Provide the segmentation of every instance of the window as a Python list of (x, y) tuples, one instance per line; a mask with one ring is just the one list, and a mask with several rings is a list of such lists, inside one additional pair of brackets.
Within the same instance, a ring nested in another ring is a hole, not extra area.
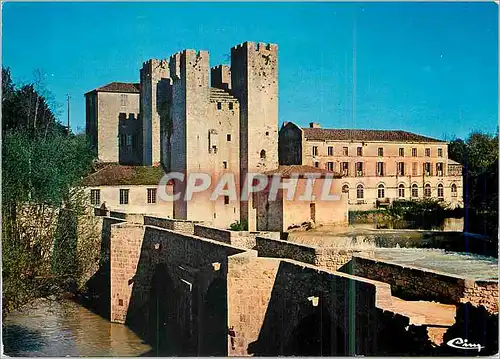
[(129, 189), (120, 189), (120, 204), (128, 204), (129, 200)]
[(342, 168), (341, 166), (341, 171), (343, 176), (349, 176), (349, 163), (347, 162), (342, 162), (341, 164)]
[(363, 156), (363, 154), (362, 147), (357, 147), (357, 156)]
[(318, 168), (319, 166), (319, 162), (315, 161), (317, 162), (314, 162), (314, 167)]
[(150, 188), (152, 189), (147, 189), (147, 202), (148, 204), (152, 204), (156, 203), (156, 199), (157, 189), (155, 188)]
[(376, 171), (377, 176), (384, 176), (384, 167), (385, 167), (383, 162), (377, 162)]
[(359, 177), (363, 176), (364, 172), (363, 169), (363, 163), (361, 162), (357, 162), (356, 165), (356, 172), (355, 172), (357, 177)]
[(426, 176), (431, 176), (431, 163), (427, 162), (423, 164), (423, 169), (425, 177)]
[(430, 148), (426, 148), (425, 151), (425, 155), (426, 157), (430, 157), (431, 156), (431, 152)]
[(126, 113), (119, 113), (119, 120), (126, 120)]
[(334, 147), (330, 146), (328, 148), (328, 156), (333, 156), (334, 150), (333, 152), (333, 148)]
[(229, 204), (229, 196), (225, 195), (224, 198), (224, 204), (227, 205)]
[(135, 118), (134, 113), (129, 113), (129, 117), (127, 117), (131, 120), (133, 120)]
[(428, 198), (431, 197), (431, 188), (430, 184), (425, 184), (424, 189), (424, 197)]
[(405, 175), (405, 163), (403, 162), (398, 162), (397, 171), (398, 175), (403, 176)]
[(266, 157), (266, 152), (263, 148), (260, 153), (260, 159), (265, 159)]
[(456, 184), (452, 184), (451, 187), (451, 193), (452, 197), (457, 197), (457, 188)]
[(227, 161), (223, 161), (223, 163), (222, 164), (224, 169), (225, 169), (229, 168), (227, 166)]
[(348, 147), (343, 147), (343, 156), (348, 156)]
[(444, 196), (444, 189), (443, 184), (438, 184), (437, 189), (437, 194), (438, 198), (443, 198)]
[(417, 157), (417, 148), (412, 148), (412, 157)]
[(404, 148), (399, 148), (399, 155), (400, 157), (404, 157)]
[(318, 148), (317, 146), (313, 146), (312, 149), (312, 154), (313, 156), (317, 156), (318, 154)]
[(400, 198), (404, 198), (405, 196), (405, 189), (404, 184), (400, 184), (398, 187), (398, 195)]
[(123, 94), (121, 96), (121, 106), (126, 106), (127, 104), (127, 95)]
[(443, 176), (444, 174), (444, 170), (443, 172), (444, 166), (444, 164), (442, 163), (437, 163), (436, 166), (436, 175), (439, 176)]
[(418, 196), (418, 186), (417, 184), (413, 184), (411, 190), (411, 194), (413, 198), (417, 198)]
[(385, 189), (384, 185), (380, 184), (378, 187), (377, 197), (380, 198), (385, 198)]
[(378, 156), (383, 156), (383, 148), (378, 148)]
[(222, 103), (221, 102), (217, 102), (217, 110), (221, 110), (222, 108)]
[(229, 102), (228, 106), (229, 110), (233, 110), (233, 103), (231, 102)]
[(227, 134), (226, 138), (228, 142), (231, 141), (231, 134)]
[(438, 148), (437, 153), (438, 153), (438, 157), (443, 157), (443, 152), (442, 148)]
[(266, 131), (265, 135), (266, 133), (266, 136), (269, 136), (269, 131)]
[(91, 204), (99, 206), (100, 204), (100, 190), (98, 189), (92, 189), (90, 194), (91, 198)]
[(417, 162), (413, 162), (412, 165), (412, 174), (413, 176), (417, 176), (418, 174), (418, 164)]
[(364, 190), (363, 185), (359, 184), (356, 189), (356, 193), (357, 199), (363, 199), (364, 197)]
[(330, 171), (334, 171), (334, 162), (328, 162), (327, 165), (327, 170)]
[(349, 186), (346, 184), (342, 186), (342, 193), (346, 193), (347, 194), (347, 198), (349, 198)]

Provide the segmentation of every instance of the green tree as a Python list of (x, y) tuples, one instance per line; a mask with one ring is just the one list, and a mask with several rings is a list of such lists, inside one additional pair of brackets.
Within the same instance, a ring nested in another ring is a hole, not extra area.
[(464, 201), (466, 212), (466, 221), (465, 225), (467, 231), (476, 232), (492, 235), (496, 235), (498, 227), (498, 132), (494, 135), (478, 132), (472, 132), (466, 140), (456, 139), (449, 143), (449, 157), (463, 165), (464, 197)]
[(2, 253), (3, 315), (15, 308), (38, 297), (51, 295), (68, 288), (67, 282), (76, 283), (84, 270), (92, 266), (82, 260), (96, 261), (95, 254), (91, 257), (83, 255), (85, 251), (93, 253), (89, 248), (99, 240), (90, 233), (84, 241), (87, 248), (77, 248), (77, 240), (80, 236), (80, 220), (86, 213), (87, 201), (82, 184), (83, 177), (89, 173), (94, 157), (85, 135), (68, 134), (65, 128), (58, 123), (45, 97), (39, 94), (33, 85), (26, 85), (17, 90), (13, 83), (8, 69), (2, 69), (3, 88), (2, 104), (7, 104), (4, 108), (2, 150)]

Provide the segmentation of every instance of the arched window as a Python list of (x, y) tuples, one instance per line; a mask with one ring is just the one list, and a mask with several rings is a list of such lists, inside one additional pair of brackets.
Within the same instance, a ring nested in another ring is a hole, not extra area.
[(405, 196), (405, 188), (404, 184), (400, 184), (398, 187), (398, 195), (400, 198), (404, 198)]
[(264, 149), (260, 151), (260, 157), (261, 159), (265, 159), (266, 157), (266, 152)]
[(424, 197), (428, 198), (431, 197), (431, 188), (430, 184), (425, 184), (424, 189)]
[(451, 193), (452, 197), (457, 197), (457, 188), (456, 184), (452, 184), (451, 187)]
[(356, 189), (357, 199), (363, 199), (364, 197), (364, 190), (363, 185), (359, 184)]
[(342, 186), (342, 193), (346, 193), (347, 194), (347, 198), (349, 198), (349, 186), (346, 184)]
[(378, 185), (378, 198), (385, 198), (385, 188), (383, 184), (379, 184), (381, 185)]
[(413, 184), (412, 187), (411, 194), (412, 192), (412, 197), (417, 198), (418, 196), (418, 186), (417, 184)]
[(444, 196), (444, 189), (443, 184), (438, 184), (437, 189), (437, 194), (438, 198), (443, 198)]

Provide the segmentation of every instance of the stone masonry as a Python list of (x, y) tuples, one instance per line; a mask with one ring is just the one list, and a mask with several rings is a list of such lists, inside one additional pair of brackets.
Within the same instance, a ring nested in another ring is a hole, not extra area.
[[(308, 354), (325, 355), (367, 355), (424, 354), (439, 353), (434, 345), (442, 345), (448, 329), (461, 323), (453, 324), (454, 307), (432, 302), (407, 301), (393, 296), (402, 285), (395, 269), (389, 272), (387, 263), (381, 267), (364, 254), (338, 248), (332, 250), (288, 243), (277, 239), (277, 233), (256, 235), (255, 246), (251, 247), (252, 232), (231, 233), (199, 223), (144, 216), (144, 223), (116, 223), (109, 226), (111, 304), (110, 321), (128, 324), (147, 340), (160, 340), (161, 328), (155, 325), (157, 315), (166, 326), (165, 336), (177, 342), (170, 355), (227, 355), (231, 356)], [(429, 283), (427, 291), (422, 287), (412, 287), (412, 294), (416, 300), (431, 298), (438, 301), (447, 296), (458, 304), (466, 302), (487, 308), (491, 313), (495, 313), (494, 303), (488, 299), (498, 289), (493, 281), (466, 282), (422, 270), (420, 283)], [(296, 342), (315, 333), (320, 324), (325, 346), (317, 349), (310, 343), (297, 347)], [(336, 271), (350, 265), (356, 273), (348, 274)], [(428, 317), (427, 312), (443, 310), (442, 316)], [(232, 342), (226, 332), (232, 326), (235, 333)], [(439, 281), (449, 286), (449, 293), (439, 287)], [(416, 278), (408, 276), (406, 282), (416, 282)], [(301, 352), (305, 346), (314, 352)], [(127, 220), (126, 215), (114, 214)]]

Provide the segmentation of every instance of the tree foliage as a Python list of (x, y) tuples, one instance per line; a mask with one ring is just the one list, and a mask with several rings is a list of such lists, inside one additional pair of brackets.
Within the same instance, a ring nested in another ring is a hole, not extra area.
[(89, 144), (85, 136), (68, 134), (66, 129), (58, 123), (44, 96), (40, 95), (33, 84), (23, 86), (17, 89), (10, 78), (10, 70), (2, 69), (3, 140), (2, 145), (2, 244), (3, 314), (37, 297), (51, 295), (68, 288), (68, 282), (77, 282), (84, 266), (79, 259), (76, 239), (78, 223), (85, 213), (87, 200), (81, 185), (83, 177), (90, 172), (93, 156)]
[(496, 236), (498, 226), (498, 132), (494, 135), (477, 132), (472, 132), (465, 141), (461, 139), (456, 139), (450, 142), (449, 147), (449, 157), (463, 165), (464, 194), (463, 192), (466, 213), (466, 221), (465, 225), (467, 231), (483, 233)]

